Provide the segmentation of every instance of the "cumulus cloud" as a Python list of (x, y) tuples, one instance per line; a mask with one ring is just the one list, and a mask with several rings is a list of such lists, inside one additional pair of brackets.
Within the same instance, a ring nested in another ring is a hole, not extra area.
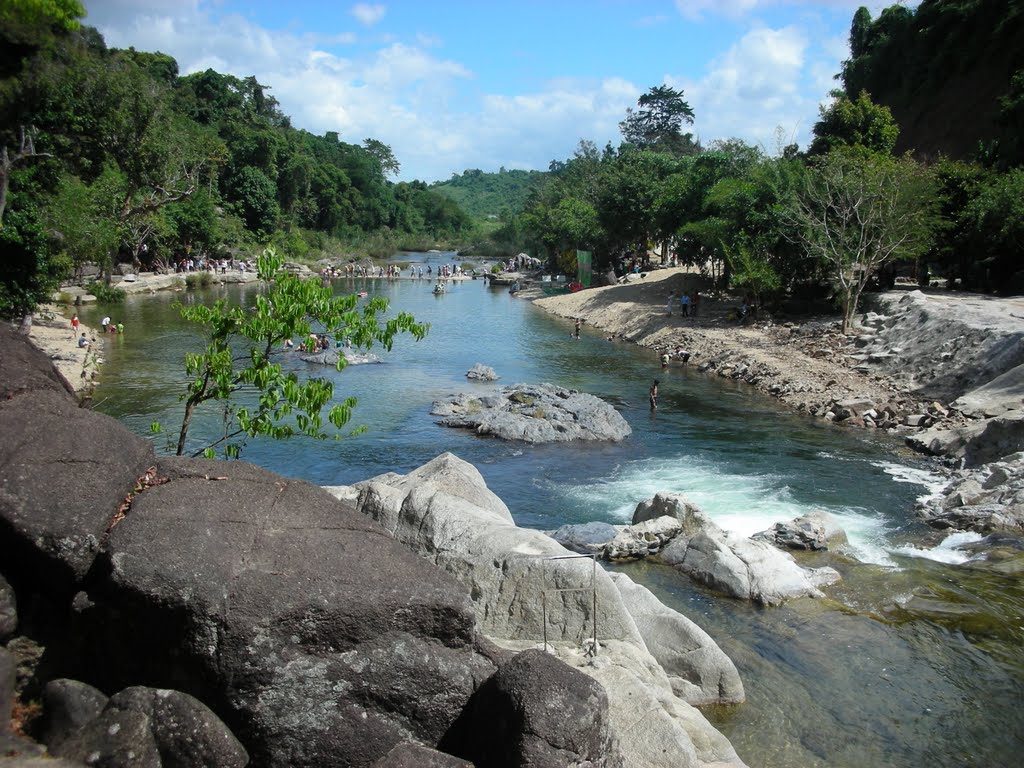
[(762, 145), (769, 151), (773, 151), (777, 126), (782, 126), (784, 134), (806, 136), (808, 116), (815, 113), (815, 97), (807, 95), (807, 61), (810, 44), (804, 32), (795, 26), (780, 29), (758, 28), (751, 30), (726, 52), (712, 62), (705, 76), (695, 80), (669, 76), (665, 80), (675, 87), (683, 89), (696, 114), (694, 131), (705, 142), (718, 138), (737, 137)]
[[(321, 29), (314, 34), (264, 29), (241, 15), (217, 15), (218, 4), (170, 0), (89, 0), (89, 22), (97, 26), (112, 46), (164, 51), (177, 59), (183, 75), (209, 68), (240, 77), (252, 75), (269, 87), (295, 126), (319, 134), (336, 130), (344, 141), (359, 143), (370, 136), (389, 144), (402, 165), (402, 178), (441, 179), (468, 168), (546, 168), (551, 160), (569, 157), (581, 137), (601, 145), (620, 142), (618, 123), (646, 88), (621, 77), (563, 78), (550, 80), (524, 92), (496, 93), (462, 61), (440, 55), (433, 38), (413, 34), (407, 39), (358, 45), (351, 28)], [(773, 148), (776, 125), (782, 125), (786, 134), (798, 133), (803, 145), (817, 113), (817, 104), (835, 84), (831, 80), (847, 50), (841, 38), (821, 38), (794, 25), (776, 29), (761, 26), (752, 29), (708, 65), (704, 74), (664, 75), (664, 82), (683, 89), (698, 118), (693, 130), (704, 142), (735, 136)]]
[(373, 4), (359, 3), (351, 8), (351, 13), (358, 21), (367, 26), (372, 26), (381, 20), (387, 11), (385, 5)]

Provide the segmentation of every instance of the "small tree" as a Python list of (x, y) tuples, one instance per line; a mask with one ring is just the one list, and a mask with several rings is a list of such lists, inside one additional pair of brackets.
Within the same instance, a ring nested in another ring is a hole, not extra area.
[[(263, 435), (281, 439), (301, 434), (318, 439), (326, 439), (323, 411), (334, 398), (333, 383), (320, 377), (301, 381), (294, 372), (286, 373), (275, 359), (285, 341), (296, 336), (305, 340), (315, 328), (338, 341), (348, 339), (355, 348), (367, 349), (377, 342), (389, 350), (397, 333), (410, 332), (418, 341), (425, 336), (429, 327), (403, 312), (381, 324), (378, 317), (389, 308), (386, 300), (377, 296), (359, 309), (357, 295), (334, 296), (331, 287), (315, 279), (304, 280), (283, 270), (283, 259), (270, 247), (257, 259), (257, 275), (270, 285), (266, 293), (258, 297), (251, 311), (220, 299), (212, 306), (198, 305), (179, 308), (184, 319), (203, 325), (208, 343), (204, 352), (185, 355), (185, 368), (191, 379), (185, 396), (185, 410), (178, 438), (177, 455), (185, 455), (189, 430), (195, 409), (209, 400), (223, 401), (228, 416), (223, 436), (190, 455), (214, 456), (216, 447), (223, 444), (226, 457), (237, 457), (242, 446), (233, 439)], [(326, 419), (338, 431), (348, 423), (357, 399), (349, 397), (329, 408)], [(256, 394), (257, 400), (254, 406), (232, 407), (232, 398), (244, 389)], [(346, 365), (345, 357), (339, 354), (338, 371)]]
[(835, 150), (810, 167), (801, 190), (781, 213), (791, 226), (791, 234), (809, 253), (826, 264), (843, 310), (842, 331), (848, 332), (864, 287), (879, 268), (893, 260), (915, 258), (927, 248), (931, 233), (931, 180), (922, 167), (908, 158), (898, 159), (861, 150)]
[(760, 252), (745, 241), (739, 241), (733, 249), (723, 242), (722, 246), (732, 270), (732, 283), (737, 288), (748, 292), (753, 295), (756, 306), (760, 306), (764, 295), (778, 290), (781, 286), (780, 276), (769, 262), (766, 254)]

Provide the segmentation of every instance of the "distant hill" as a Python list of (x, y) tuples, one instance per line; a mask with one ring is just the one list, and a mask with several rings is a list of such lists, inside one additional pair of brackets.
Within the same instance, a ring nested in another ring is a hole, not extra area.
[(433, 184), (429, 188), (452, 199), (465, 211), (476, 219), (499, 218), (503, 213), (516, 213), (522, 209), (527, 198), (532, 190), (542, 183), (548, 173), (539, 171), (507, 170), (503, 168), (497, 172), (486, 172), (476, 169), (467, 170), (461, 174), (454, 174), (450, 180)]
[(856, 12), (851, 31), (851, 59), (844, 64), (842, 79), (845, 91), (854, 99), (861, 90), (867, 90), (874, 101), (889, 107), (901, 128), (896, 152), (911, 150), (925, 159), (941, 154), (961, 160), (975, 155), (981, 146), (1017, 140), (1014, 116), (1009, 116), (1006, 101), (1011, 95), (1011, 77), (1024, 66), (1024, 0), (923, 0), (915, 10), (899, 4), (885, 9), (873, 21), (865, 8)]

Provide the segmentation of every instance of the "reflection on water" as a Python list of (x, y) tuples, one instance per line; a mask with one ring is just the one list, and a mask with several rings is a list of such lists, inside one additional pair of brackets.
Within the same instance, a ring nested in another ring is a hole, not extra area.
[[(352, 423), (369, 425), (366, 435), (324, 442), (251, 440), (243, 455), (249, 461), (320, 484), (346, 484), (387, 471), (407, 471), (448, 450), (475, 464), (521, 525), (550, 529), (564, 523), (596, 520), (627, 522), (636, 503), (662, 490), (686, 493), (725, 527), (749, 533), (818, 508), (837, 515), (849, 534), (855, 560), (830, 561), (845, 577), (831, 592), (837, 601), (800, 600), (768, 611), (705, 594), (669, 568), (639, 564), (624, 569), (672, 605), (704, 625), (738, 664), (749, 694), (748, 704), (710, 713), (751, 766), (1003, 765), (1021, 748), (1023, 598), (1012, 577), (999, 577), (907, 555), (927, 554), (910, 511), (915, 498), (928, 493), (935, 477), (896, 453), (896, 445), (883, 436), (851, 433), (779, 410), (775, 404), (731, 382), (713, 380), (682, 366), (661, 371), (652, 353), (605, 340), (585, 327), (582, 340), (570, 340), (571, 325), (478, 281), (453, 284), (443, 296), (433, 296), (430, 281), (338, 280), (338, 290), (366, 290), (432, 324), (423, 343), (400, 337), (382, 365), (353, 366), (340, 373), (287, 356), (286, 366), (335, 379), (337, 398), (352, 394), (360, 399)], [(80, 313), (87, 323), (108, 312), (128, 327), (125, 335), (108, 340), (97, 407), (144, 435), (156, 419), (173, 431), (180, 420), (184, 353), (197, 347), (197, 337), (183, 327), (171, 303), (228, 297), (250, 304), (261, 288), (251, 285), (130, 299), (123, 307), (92, 307)], [(505, 383), (546, 381), (588, 391), (615, 403), (635, 432), (621, 444), (527, 446), (487, 439), (436, 426), (428, 413), (433, 398), (463, 389), (482, 392)], [(197, 443), (218, 436), (222, 415), (210, 410), (198, 418), (192, 434)], [(496, 385), (469, 383), (463, 375), (477, 361), (493, 367), (502, 378)], [(660, 410), (651, 415), (645, 393), (653, 376), (661, 380)]]

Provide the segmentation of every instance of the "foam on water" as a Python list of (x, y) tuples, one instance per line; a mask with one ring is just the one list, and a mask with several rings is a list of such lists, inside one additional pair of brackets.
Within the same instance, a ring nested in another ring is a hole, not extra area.
[(959, 564), (965, 562), (974, 556), (959, 549), (962, 545), (978, 541), (983, 538), (982, 534), (974, 532), (961, 532), (949, 534), (941, 543), (930, 549), (906, 545), (890, 549), (892, 553), (904, 556), (928, 559), (947, 564)]
[(912, 467), (887, 461), (872, 462), (874, 466), (880, 468), (896, 482), (920, 485), (926, 489), (926, 493), (916, 499), (920, 503), (926, 503), (937, 497), (948, 482), (948, 478), (937, 472), (923, 468)]
[(859, 507), (801, 503), (794, 499), (783, 477), (771, 474), (746, 475), (724, 472), (705, 461), (691, 456), (682, 459), (651, 458), (620, 465), (601, 483), (563, 487), (561, 491), (576, 504), (594, 510), (593, 518), (615, 523), (628, 523), (638, 502), (651, 498), (657, 492), (682, 493), (703, 510), (723, 529), (747, 536), (766, 529), (776, 522), (788, 520), (818, 510), (832, 514), (847, 532), (850, 554), (865, 562), (893, 565), (887, 542), (888, 527), (886, 521), (873, 512)]

